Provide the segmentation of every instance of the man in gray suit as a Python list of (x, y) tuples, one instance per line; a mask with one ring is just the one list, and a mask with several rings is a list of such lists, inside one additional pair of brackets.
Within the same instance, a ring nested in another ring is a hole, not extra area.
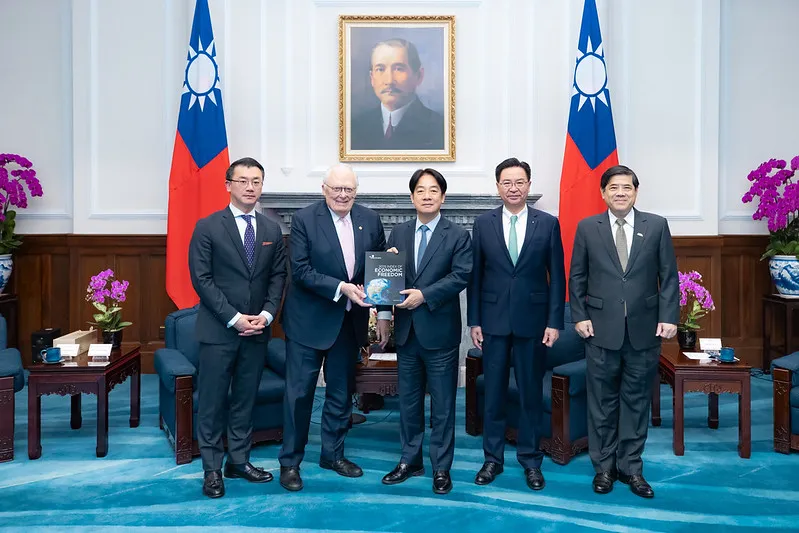
[[(263, 167), (251, 157), (233, 162), (226, 173), (226, 187), (230, 195), (230, 206), (197, 222), (189, 247), (189, 264), (193, 286), (200, 298), (196, 334), (200, 346), (199, 357), (197, 435), (204, 472), (203, 494), (212, 498), (222, 497), (225, 491), (222, 475), (224, 419), (227, 419), (228, 455), (224, 473), (227, 478), (243, 478), (251, 482), (269, 482), (273, 475), (249, 463), (252, 428), (252, 412), (265, 361), (270, 324), (277, 314), (286, 278), (286, 257), (281, 230), (278, 225), (254, 210), (261, 193), (264, 179)], [(228, 414), (223, 413), (228, 404)]]
[[(416, 209), (417, 218), (394, 227), (388, 241), (389, 251), (405, 251), (405, 301), (395, 306), (395, 333), (398, 355), (401, 459), (395, 468), (382, 479), (384, 484), (393, 485), (424, 473), (422, 457), (424, 434), (424, 403), (425, 383), (431, 395), (432, 409), (432, 430), (430, 440), (430, 458), (433, 471), (433, 491), (437, 494), (446, 494), (452, 490), (450, 471), (454, 455), (455, 433), (455, 407), (457, 387), (459, 352), (462, 331), (459, 295), (467, 287), (472, 269), (471, 239), (467, 230), (441, 216), (440, 207), (444, 203), (447, 186), (445, 178), (436, 169), (418, 169), (410, 179), (411, 200)], [(391, 317), (380, 312), (377, 319)]]
[(610, 167), (600, 178), (601, 193), (610, 210), (580, 221), (576, 231), (569, 284), (571, 311), (578, 334), (586, 340), (589, 454), (596, 472), (593, 482), (594, 491), (602, 494), (610, 492), (616, 479), (629, 485), (634, 494), (651, 499), (655, 493), (643, 477), (642, 454), (646, 440), (648, 411), (663, 338), (669, 339), (675, 335), (679, 316), (679, 285), (676, 259), (667, 221), (659, 216), (634, 209), (639, 183), (637, 176), (626, 166)]

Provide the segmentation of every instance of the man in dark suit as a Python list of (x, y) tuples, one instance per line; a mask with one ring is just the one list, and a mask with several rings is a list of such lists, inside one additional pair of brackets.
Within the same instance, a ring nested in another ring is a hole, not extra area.
[(504, 206), (477, 217), (473, 231), (473, 250), (474, 268), (468, 292), (468, 321), (474, 346), (482, 348), (485, 382), (484, 435), (483, 442), (485, 461), (474, 481), (479, 485), (489, 484), (503, 471), (506, 417), (506, 402), (509, 380), (509, 366), (512, 361), (520, 399), (520, 413), (516, 457), (524, 469), (527, 485), (534, 490), (543, 490), (545, 482), (541, 469), (543, 455), (539, 448), (540, 430), (543, 406), (543, 378), (545, 370), (545, 348), (553, 345), (564, 322), (565, 278), (563, 251), (558, 220), (554, 217), (526, 205), (532, 173), (529, 165), (513, 157), (498, 164), (495, 173), (498, 191)]
[(381, 105), (352, 118), (351, 133), (351, 150), (443, 150), (445, 146), (445, 130), (443, 116), (423, 105), (416, 94), (416, 89), (424, 80), (424, 72), (416, 47), (410, 42), (403, 39), (392, 39), (378, 43), (373, 47), (371, 55), (370, 82)]
[[(249, 463), (252, 428), (252, 412), (266, 357), (270, 323), (278, 312), (286, 277), (286, 256), (280, 227), (255, 210), (263, 186), (264, 168), (253, 158), (243, 158), (231, 164), (226, 174), (226, 187), (230, 195), (230, 206), (198, 221), (189, 246), (189, 264), (193, 286), (200, 299), (196, 329), (197, 339), (200, 343), (199, 356), (197, 434), (204, 472), (203, 493), (212, 498), (224, 496), (222, 474), (224, 421), (227, 417), (228, 457), (224, 472), (227, 478), (243, 478), (252, 482), (269, 482), (273, 475)], [(229, 405), (227, 416), (223, 410)]]
[[(280, 483), (286, 490), (297, 491), (304, 488), (299, 469), (307, 442), (315, 389), (320, 369), (323, 364), (326, 387), (321, 426), (321, 447), (320, 466), (347, 477), (360, 477), (363, 473), (361, 468), (344, 457), (344, 440), (349, 427), (354, 370), (360, 347), (367, 344), (368, 305), (362, 300), (366, 296), (363, 291), (365, 252), (371, 250), (385, 250), (386, 241), (383, 227), (377, 212), (354, 203), (357, 191), (357, 178), (350, 165), (338, 164), (327, 170), (322, 187), (324, 200), (299, 210), (293, 215), (289, 246), (291, 270), (291, 278), (283, 310), (282, 321), (287, 343), (286, 380), (283, 444), (279, 456), (281, 468)], [(388, 329), (380, 334), (387, 337)]]
[(634, 209), (639, 183), (637, 176), (629, 167), (618, 165), (606, 170), (600, 180), (601, 193), (609, 209), (605, 212), (582, 220), (576, 230), (569, 284), (571, 310), (577, 332), (586, 340), (589, 454), (596, 472), (593, 482), (594, 492), (609, 493), (616, 478), (627, 484), (636, 495), (651, 498), (655, 494), (642, 475), (643, 465), (641, 458), (647, 434), (649, 405), (661, 348), (661, 339), (674, 337), (679, 319), (679, 282), (675, 255), (667, 221), (662, 217)]
[(416, 208), (417, 218), (394, 227), (389, 238), (390, 251), (405, 251), (405, 300), (395, 306), (395, 336), (398, 354), (401, 458), (399, 464), (382, 479), (384, 484), (393, 485), (424, 473), (422, 450), (424, 435), (424, 397), (426, 384), (432, 399), (432, 432), (430, 442), (430, 458), (433, 471), (433, 491), (438, 494), (447, 494), (452, 488), (450, 472), (454, 454), (455, 426), (455, 407), (458, 373), (459, 349), (462, 333), (459, 294), (467, 287), (472, 269), (471, 241), (467, 230), (442, 217), (439, 209), (444, 202), (447, 185), (445, 178), (435, 169), (419, 169), (410, 178), (411, 200)]

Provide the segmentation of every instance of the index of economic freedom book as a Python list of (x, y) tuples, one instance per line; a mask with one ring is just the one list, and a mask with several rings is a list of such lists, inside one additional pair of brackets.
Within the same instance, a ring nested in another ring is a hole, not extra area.
[(404, 274), (405, 256), (404, 251), (397, 254), (391, 252), (376, 251), (366, 252), (365, 263), (365, 273), (364, 290), (367, 296), (364, 301), (373, 305), (393, 305), (402, 302), (405, 297), (399, 292), (405, 289), (405, 278)]

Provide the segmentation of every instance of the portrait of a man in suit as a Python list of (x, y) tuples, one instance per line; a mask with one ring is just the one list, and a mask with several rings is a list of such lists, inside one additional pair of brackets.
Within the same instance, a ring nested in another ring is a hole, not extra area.
[(454, 16), (413, 17), (396, 17), (341, 16), (340, 24), (342, 39), (340, 43), (340, 161), (454, 161)]

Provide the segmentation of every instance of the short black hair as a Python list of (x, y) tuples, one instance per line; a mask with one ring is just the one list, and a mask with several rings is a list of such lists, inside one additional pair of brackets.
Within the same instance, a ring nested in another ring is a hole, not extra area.
[(376, 48), (382, 45), (403, 48), (406, 50), (408, 60), (408, 64), (414, 73), (418, 73), (421, 66), (421, 61), (417, 49), (413, 43), (404, 39), (398, 38), (392, 38), (387, 40), (381, 41), (375, 44), (370, 52), (369, 61), (369, 70), (373, 69), (372, 58), (373, 54)]
[(506, 159), (502, 162), (496, 167), (495, 174), (496, 182), (499, 183), (501, 172), (507, 168), (518, 167), (522, 168), (525, 172), (529, 182), (531, 178), (531, 168), (529, 164), (514, 157)]
[(261, 172), (263, 178), (264, 176), (264, 168), (258, 161), (253, 158), (249, 157), (244, 157), (233, 162), (228, 168), (226, 172), (225, 177), (226, 181), (232, 181), (234, 171), (236, 167), (242, 166), (248, 168), (258, 168)]
[(432, 176), (436, 181), (442, 193), (445, 194), (447, 190), (447, 183), (443, 175), (435, 169), (429, 168), (419, 169), (414, 172), (409, 182), (409, 188), (412, 194), (414, 192), (417, 185), (422, 176), (426, 174)]
[(604, 190), (609, 182), (614, 176), (623, 175), (631, 176), (634, 188), (637, 190), (639, 186), (639, 181), (634, 171), (628, 167), (623, 165), (617, 165), (607, 169), (601, 176), (600, 183), (601, 190)]

